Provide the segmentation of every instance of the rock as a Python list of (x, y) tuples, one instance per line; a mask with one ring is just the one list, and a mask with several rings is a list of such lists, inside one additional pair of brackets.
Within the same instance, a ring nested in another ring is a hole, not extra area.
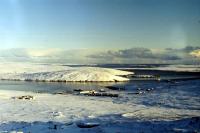
[(75, 124), (80, 128), (91, 128), (96, 127), (100, 125), (99, 123), (87, 123), (82, 122)]
[[(22, 133), (24, 132), (22, 131), (12, 131), (10, 132), (9, 133)], [(3, 133), (8, 133), (7, 130), (6, 132), (0, 132)]]
[(200, 117), (192, 117), (189, 123), (189, 125), (193, 125), (199, 123), (200, 123)]
[(101, 96), (114, 97), (118, 97), (118, 94), (109, 93), (103, 92), (98, 92), (94, 90), (90, 90), (92, 91), (81, 91), (80, 94), (81, 94), (89, 96)]
[(132, 117), (137, 116), (133, 113), (124, 113), (126, 114), (122, 114), (121, 116), (127, 118), (134, 118)]
[(144, 94), (146, 92), (142, 91), (139, 91), (138, 94)]
[(132, 77), (139, 78), (156, 78), (156, 76), (152, 75), (135, 75)]
[(100, 89), (99, 92), (107, 92), (103, 89)]
[(134, 76), (134, 74), (127, 74), (129, 75), (124, 75), (124, 77), (129, 78), (133, 78)]
[(146, 91), (150, 91), (152, 90), (148, 88), (147, 90), (146, 88)]
[(98, 93), (94, 96), (101, 96), (114, 97), (118, 97), (119, 95), (118, 94), (106, 93)]
[(83, 91), (85, 90), (79, 89), (75, 89), (72, 91), (79, 92)]
[(81, 91), (80, 94), (92, 94), (97, 92), (94, 90), (90, 90), (88, 91)]
[(144, 94), (146, 92), (144, 91), (139, 91), (132, 93), (137, 95), (141, 94)]
[(70, 94), (67, 92), (57, 92), (53, 94), (65, 95)]
[(34, 98), (34, 97), (29, 95), (25, 95), (23, 96), (13, 97), (13, 99), (28, 100), (33, 100)]
[(145, 90), (148, 92), (153, 91), (155, 89), (153, 88), (149, 88)]
[(169, 79), (165, 81), (168, 83), (173, 84), (177, 84), (178, 82), (174, 80)]
[(55, 126), (52, 128), (56, 130), (58, 128), (57, 125), (53, 125)]
[(105, 88), (107, 88), (111, 90), (125, 90), (125, 87), (121, 87), (109, 86), (105, 86)]
[(55, 122), (50, 121), (48, 122), (49, 128), (50, 129), (56, 130), (61, 128), (61, 124), (60, 126), (59, 124)]
[(64, 123), (64, 126), (68, 126), (73, 125), (73, 122), (67, 122), (69, 123)]
[(146, 89), (137, 88), (137, 91), (135, 92), (127, 93), (130, 94), (134, 94), (138, 95), (141, 94), (145, 94), (146, 92), (150, 92), (154, 90), (154, 88), (150, 88)]
[(58, 118), (63, 117), (64, 117), (63, 113), (61, 112), (59, 112), (55, 111), (57, 112), (52, 112), (52, 114), (53, 116)]

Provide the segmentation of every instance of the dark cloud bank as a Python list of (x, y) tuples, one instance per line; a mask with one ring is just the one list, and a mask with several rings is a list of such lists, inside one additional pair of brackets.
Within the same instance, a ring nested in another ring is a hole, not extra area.
[(174, 49), (170, 48), (162, 49), (157, 49), (139, 48), (141, 47), (127, 49), (113, 50), (98, 50), (94, 51), (90, 49), (68, 50), (64, 50), (60, 49), (52, 50), (36, 50), (34, 49), (33, 51), (29, 49), (14, 49), (0, 50), (0, 61), (30, 62), (51, 63), (64, 63), (87, 64), (94, 63), (99, 64), (112, 63), (116, 63), (139, 64), (192, 64), (200, 64), (200, 58), (196, 58), (194, 57), (190, 54), (191, 52), (196, 50), (200, 50), (200, 47), (187, 46), (187, 47), (180, 49)]
[(193, 58), (190, 54), (192, 51), (200, 49), (200, 47), (186, 46), (188, 47), (186, 47), (182, 49), (177, 49), (167, 48), (162, 50), (156, 49), (158, 50), (154, 50), (146, 48), (134, 48), (121, 50), (115, 51), (109, 51), (103, 52), (96, 54), (89, 55), (88, 58), (98, 59), (103, 60), (108, 60), (111, 62), (116, 60), (120, 61), (124, 63), (142, 63), (146, 64), (151, 63), (173, 63), (177, 64), (181, 63), (186, 64), (190, 64), (199, 63), (199, 59), (197, 59)]
[(128, 49), (116, 51), (109, 51), (97, 54), (90, 55), (87, 57), (92, 58), (106, 58), (110, 59), (117, 58), (122, 58), (129, 59), (133, 58), (150, 59), (154, 59), (171, 60), (178, 60), (182, 59), (182, 58), (176, 55), (169, 55), (166, 53), (153, 53), (150, 49), (144, 48), (130, 48), (132, 49)]

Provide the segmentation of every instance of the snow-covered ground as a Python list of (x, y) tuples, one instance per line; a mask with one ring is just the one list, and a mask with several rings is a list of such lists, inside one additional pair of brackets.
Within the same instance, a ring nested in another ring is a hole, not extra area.
[(47, 65), (35, 64), (31, 64), (23, 63), (25, 64), (19, 63), (0, 63), (0, 79), (13, 80), (23, 80), (44, 81), (85, 81), (83, 82), (92, 81), (127, 81), (130, 79), (126, 78), (120, 76), (124, 75), (133, 74), (133, 72), (122, 71), (113, 69), (102, 68), (94, 67), (71, 67), (59, 65)]
[[(172, 109), (161, 107), (152, 106), (152, 107), (136, 104), (131, 103), (133, 102), (121, 103), (115, 103), (112, 98), (91, 97), (71, 95), (72, 94), (64, 95), (42, 94), (29, 92), (17, 91), (0, 90), (0, 132), (26, 132), (36, 133), (43, 132), (41, 133), (54, 132), (98, 132), (102, 133), (117, 132), (156, 132), (163, 131), (167, 132), (178, 131), (193, 131), (198, 130), (199, 132), (200, 127), (199, 127), (200, 120), (199, 116), (200, 114), (199, 110), (176, 109)], [(87, 128), (85, 129), (77, 127), (77, 123), (81, 122), (88, 122), (92, 123), (94, 122), (100, 124), (100, 126), (89, 129)], [(34, 96), (34, 100), (26, 100), (14, 99), (13, 97), (21, 96), (23, 95), (30, 95)], [(118, 100), (117, 98), (114, 100)]]

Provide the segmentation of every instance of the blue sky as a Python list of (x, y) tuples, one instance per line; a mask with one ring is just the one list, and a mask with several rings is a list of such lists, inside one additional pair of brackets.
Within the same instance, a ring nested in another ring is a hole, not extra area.
[(116, 50), (129, 49), (137, 47), (152, 49), (163, 49), (167, 48), (182, 49), (189, 45), (190, 46), (200, 46), (200, 0), (0, 0), (0, 49), (54, 49), (54, 48), (67, 50), (86, 49), (89, 54), (94, 50)]
[(0, 40), (1, 48), (27, 48), (34, 47), (51, 48), (58, 47), (71, 49), (84, 48), (127, 48), (136, 47), (161, 48), (166, 47), (181, 48), (187, 45), (194, 45), (198, 46), (200, 43), (200, 0), (0, 0)]

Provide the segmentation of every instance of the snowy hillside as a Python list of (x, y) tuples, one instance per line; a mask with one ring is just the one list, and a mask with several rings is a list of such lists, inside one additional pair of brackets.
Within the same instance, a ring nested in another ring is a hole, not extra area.
[(112, 69), (93, 67), (71, 67), (59, 65), (51, 65), (31, 64), (18, 64), (8, 63), (6, 64), (0, 64), (0, 79), (11, 80), (16, 80), (45, 81), (63, 81), (61, 82), (70, 81), (85, 81), (83, 82), (92, 81), (128, 81), (129, 79), (120, 76), (124, 75), (133, 74), (132, 72), (123, 71)]

